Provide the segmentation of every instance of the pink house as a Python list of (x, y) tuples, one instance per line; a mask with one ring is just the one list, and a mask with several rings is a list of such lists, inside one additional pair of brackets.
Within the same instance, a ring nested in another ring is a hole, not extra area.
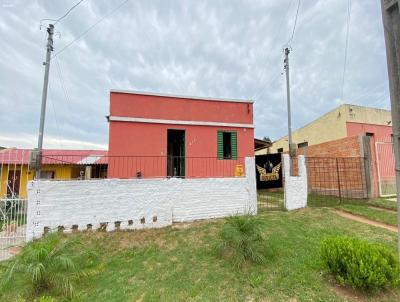
[(242, 167), (244, 171), (244, 157), (254, 157), (253, 102), (248, 100), (204, 98), (118, 90), (111, 90), (110, 95), (109, 138), (109, 156), (108, 177), (112, 178), (153, 177), (228, 177), (240, 175)]

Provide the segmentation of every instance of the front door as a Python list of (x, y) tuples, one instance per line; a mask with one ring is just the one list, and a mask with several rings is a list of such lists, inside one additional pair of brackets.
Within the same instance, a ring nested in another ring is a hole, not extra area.
[(185, 177), (185, 130), (178, 130), (168, 129), (167, 132), (167, 176), (172, 177)]
[(11, 170), (8, 172), (7, 189), (7, 197), (12, 198), (17, 197), (19, 196), (20, 182), (20, 171), (18, 170)]

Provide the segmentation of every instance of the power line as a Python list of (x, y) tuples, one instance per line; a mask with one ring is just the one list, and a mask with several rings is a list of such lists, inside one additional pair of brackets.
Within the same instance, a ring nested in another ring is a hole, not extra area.
[(52, 56), (52, 59), (57, 56), (64, 51), (70, 46), (87, 34), (87, 33), (106, 18), (112, 15), (113, 14), (130, 0), (125, 0), (122, 2), (116, 7), (93, 24), (80, 34), (80, 35), (65, 46), (59, 51)]
[[(264, 77), (267, 69), (267, 67), (265, 67), (262, 72), (262, 76), (260, 82), (263, 82), (265, 83), (261, 86), (263, 86), (259, 91), (253, 95), (252, 99), (256, 99), (262, 94), (266, 87), (267, 87), (273, 82), (276, 77), (275, 73), (267, 80), (269, 81), (264, 82)], [(289, 10), (292, 4), (293, 0), (290, 0), (289, 4), (286, 9), (286, 12), (281, 20), (280, 24), (279, 22), (278, 30), (272, 41), (275, 41), (278, 37), (280, 34), (284, 20), (286, 19), (289, 12)], [(280, 71), (280, 66), (279, 69)], [(268, 85), (266, 84), (269, 83)]]
[(344, 61), (343, 72), (342, 77), (341, 96), (340, 100), (342, 101), (343, 99), (344, 93), (345, 75), (346, 71), (348, 46), (349, 34), (350, 23), (351, 13), (351, 0), (348, 0), (347, 11), (347, 17), (346, 36), (345, 48)]
[(56, 22), (52, 25), (55, 25), (67, 16), (70, 12), (84, 1), (86, 0), (81, 0), (78, 2), (69, 9), (64, 15), (57, 19), (41, 19), (40, 22), (41, 25), (43, 21), (51, 21)]
[(70, 12), (84, 1), (85, 0), (81, 0), (73, 6), (61, 17), (56, 21), (54, 25), (55, 25), (67, 16)]
[(297, 8), (296, 13), (294, 24), (291, 37), (290, 38), (286, 44), (289, 47), (287, 48), (291, 48), (291, 44), (293, 40), (294, 36), (297, 23), (299, 11), (300, 6), (301, 2), (301, 0), (298, 0), (298, 4)]
[(56, 129), (57, 131), (59, 144), (61, 149), (63, 149), (63, 146), (60, 133), (60, 130), (57, 117), (54, 101), (52, 96), (53, 94), (51, 88), (51, 84), (49, 81), (49, 95), (50, 95), (49, 99), (52, 105), (53, 112), (54, 114), (54, 118), (56, 125)]
[(70, 112), (71, 114), (72, 112), (70, 106), (70, 99), (68, 91), (64, 82), (63, 75), (63, 74), (60, 63), (58, 58), (57, 57), (55, 61), (56, 63), (57, 69), (59, 82), (64, 94), (66, 100), (67, 106)]

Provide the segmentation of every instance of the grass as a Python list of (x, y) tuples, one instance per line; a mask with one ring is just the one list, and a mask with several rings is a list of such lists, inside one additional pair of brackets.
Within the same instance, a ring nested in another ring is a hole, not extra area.
[(343, 205), (338, 206), (338, 208), (350, 213), (366, 217), (367, 218), (376, 221), (396, 226), (397, 224), (397, 215), (394, 211), (393, 213), (386, 211), (377, 209), (369, 208), (368, 205), (345, 204)]
[[(330, 207), (342, 210), (348, 212), (352, 214), (359, 215), (372, 220), (396, 226), (397, 224), (397, 215), (395, 211), (392, 212), (387, 210), (396, 210), (396, 202), (391, 201), (383, 198), (370, 200), (356, 199), (350, 199), (342, 198), (341, 200), (335, 196), (330, 196), (314, 195), (310, 194), (308, 198), (308, 206), (313, 208), (324, 207)], [(371, 206), (376, 207), (383, 208), (379, 209), (371, 208)]]
[(388, 200), (389, 199), (379, 198), (381, 199), (377, 199), (369, 201), (368, 203), (371, 205), (383, 208), (393, 210), (397, 210), (397, 206), (396, 201)]
[[(299, 301), (347, 301), (352, 292), (348, 289), (344, 295), (329, 275), (323, 273), (319, 252), (320, 241), (330, 236), (347, 235), (382, 243), (394, 250), (396, 243), (396, 235), (390, 232), (339, 217), (328, 209), (319, 208), (292, 212), (273, 211), (259, 215), (260, 226), (266, 241), (266, 261), (262, 264), (250, 264), (241, 269), (235, 268), (231, 263), (216, 253), (214, 247), (218, 239), (217, 235), (223, 224), (223, 220), (193, 223), (191, 226), (179, 225), (167, 228), (132, 232), (94, 233), (81, 233), (66, 235), (66, 240), (73, 240), (79, 243), (84, 243), (84, 249), (96, 251), (98, 256), (94, 274), (79, 283), (76, 288), (80, 295), (80, 301), (173, 301), (288, 301), (293, 298)], [(14, 301), (19, 297), (27, 294), (22, 279), (15, 279), (12, 287), (0, 294), (0, 301)], [(357, 293), (368, 301), (400, 301), (400, 290), (390, 290), (375, 296), (368, 296)], [(32, 301), (35, 297), (25, 296), (26, 301)], [(75, 250), (78, 251), (81, 246), (77, 245)]]

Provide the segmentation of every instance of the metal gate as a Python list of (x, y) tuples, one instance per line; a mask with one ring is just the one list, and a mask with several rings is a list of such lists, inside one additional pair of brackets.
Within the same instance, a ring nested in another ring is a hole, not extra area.
[(375, 147), (377, 172), (379, 195), (382, 197), (396, 195), (396, 187), (395, 166), (395, 162), (392, 142), (375, 142)]
[(27, 208), (26, 189), (27, 180), (31, 179), (31, 172), (29, 166), (29, 150), (12, 150), (8, 149), (0, 151), (0, 261), (7, 259), (19, 252), (21, 246), (25, 243), (26, 237)]

